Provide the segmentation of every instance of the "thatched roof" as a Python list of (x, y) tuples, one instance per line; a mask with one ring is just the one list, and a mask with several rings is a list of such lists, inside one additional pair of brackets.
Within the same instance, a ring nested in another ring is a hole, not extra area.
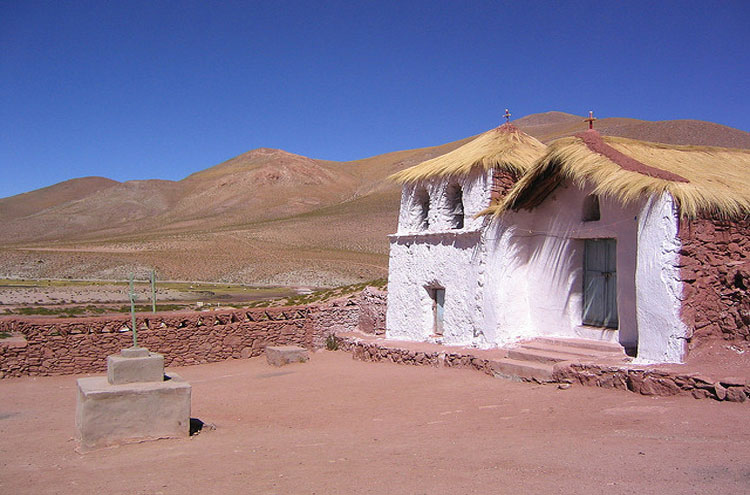
[(547, 152), (499, 203), (481, 213), (498, 216), (508, 209), (534, 208), (564, 179), (571, 179), (579, 185), (593, 184), (595, 194), (617, 198), (625, 204), (649, 196), (669, 192), (678, 202), (682, 216), (692, 218), (702, 215), (716, 216), (726, 218), (740, 218), (750, 215), (750, 150), (699, 146), (682, 146), (638, 141), (619, 137), (602, 137), (595, 131), (588, 131), (577, 135), (560, 139), (550, 144)]
[(426, 161), (392, 175), (389, 178), (400, 183), (408, 183), (438, 177), (445, 177), (466, 176), (475, 169), (488, 170), (492, 168), (498, 168), (512, 171), (518, 174), (525, 173), (537, 159), (541, 157), (544, 153), (546, 146), (536, 139), (521, 131), (512, 124), (508, 123), (486, 132), (464, 145), (444, 155)]

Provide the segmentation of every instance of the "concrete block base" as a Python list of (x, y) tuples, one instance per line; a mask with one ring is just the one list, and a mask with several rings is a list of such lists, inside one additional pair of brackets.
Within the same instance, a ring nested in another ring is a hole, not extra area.
[(164, 379), (164, 359), (163, 355), (156, 353), (152, 353), (144, 348), (131, 348), (123, 349), (120, 355), (110, 355), (107, 359), (107, 377), (110, 384), (115, 385), (140, 382), (162, 382)]
[(80, 452), (84, 452), (113, 445), (153, 439), (183, 437), (189, 437), (191, 397), (191, 385), (173, 373), (170, 379), (158, 382), (147, 382), (111, 385), (105, 376), (77, 379), (78, 387), (76, 416), (77, 438)]
[(295, 346), (270, 346), (265, 348), (265, 352), (268, 364), (275, 366), (282, 366), (290, 363), (305, 362), (309, 360), (309, 355), (307, 350), (301, 347)]

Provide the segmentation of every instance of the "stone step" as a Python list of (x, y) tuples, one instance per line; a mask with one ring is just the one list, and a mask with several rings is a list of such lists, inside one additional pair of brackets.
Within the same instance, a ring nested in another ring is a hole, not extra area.
[(584, 356), (555, 351), (533, 349), (522, 346), (508, 351), (508, 358), (520, 361), (527, 361), (543, 363), (552, 365), (559, 362), (580, 360)]
[(556, 345), (535, 341), (529, 341), (520, 345), (519, 348), (567, 355), (568, 356), (573, 356), (577, 359), (585, 358), (586, 359), (593, 359), (617, 357), (625, 357), (622, 350), (614, 352), (610, 351), (601, 351), (561, 345)]
[(508, 358), (504, 358), (496, 361), (492, 361), (491, 365), (493, 370), (494, 376), (509, 379), (520, 381), (529, 381), (548, 382), (552, 381), (553, 367), (554, 366), (542, 363), (527, 361), (521, 361)]
[(556, 337), (539, 337), (534, 339), (536, 342), (560, 346), (571, 347), (582, 349), (586, 349), (605, 352), (618, 353), (624, 353), (624, 348), (618, 343), (594, 340)]

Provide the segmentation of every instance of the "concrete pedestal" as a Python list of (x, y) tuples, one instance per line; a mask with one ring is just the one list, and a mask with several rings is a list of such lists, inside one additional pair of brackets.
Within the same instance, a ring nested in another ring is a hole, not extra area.
[(120, 355), (108, 356), (108, 376), (77, 379), (78, 387), (76, 418), (77, 436), (81, 452), (118, 444), (162, 438), (189, 437), (191, 401), (191, 386), (175, 374), (165, 377), (163, 356), (139, 347), (132, 347), (122, 351)]
[(164, 380), (164, 360), (163, 355), (156, 353), (152, 353), (143, 348), (144, 353), (136, 353), (129, 349), (123, 349), (121, 355), (110, 355), (107, 359), (107, 374), (108, 382), (113, 385), (142, 382), (159, 382)]
[(173, 373), (168, 381), (133, 383), (118, 385), (110, 385), (105, 377), (78, 378), (78, 393), (76, 417), (77, 434), (81, 452), (109, 446), (137, 441), (165, 438), (185, 437), (189, 436), (191, 402), (191, 385)]

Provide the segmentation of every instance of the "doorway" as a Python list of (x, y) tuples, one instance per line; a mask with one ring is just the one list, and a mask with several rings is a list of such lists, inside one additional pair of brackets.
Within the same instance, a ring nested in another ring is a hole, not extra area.
[(428, 292), (432, 301), (432, 331), (434, 335), (441, 336), (443, 335), (443, 322), (445, 298), (445, 288), (428, 288)]
[(585, 325), (618, 329), (617, 294), (616, 251), (616, 239), (586, 239), (584, 247), (584, 276), (583, 309), (582, 320)]

